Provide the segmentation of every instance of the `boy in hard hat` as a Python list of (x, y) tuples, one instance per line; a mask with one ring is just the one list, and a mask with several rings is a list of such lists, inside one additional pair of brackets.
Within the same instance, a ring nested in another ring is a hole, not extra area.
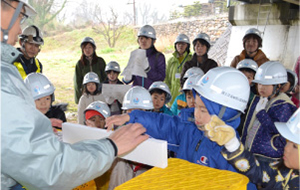
[(205, 126), (208, 138), (220, 145), (226, 147), (222, 150), (222, 154), (227, 161), (235, 167), (238, 172), (247, 176), (252, 183), (259, 184), (264, 189), (299, 189), (300, 185), (299, 173), (300, 153), (300, 109), (298, 109), (290, 118), (287, 122), (275, 122), (276, 128), (279, 132), (287, 141), (284, 150), (284, 154), (280, 161), (270, 162), (259, 162), (254, 154), (245, 149), (244, 145), (236, 138), (235, 130), (231, 126), (225, 125), (211, 125), (211, 123)]
[(31, 92), (37, 109), (43, 114), (47, 116), (51, 120), (54, 132), (56, 133), (60, 140), (61, 140), (62, 134), (60, 128), (59, 128), (54, 124), (57, 122), (57, 118), (63, 122), (67, 122), (64, 110), (66, 110), (66, 105), (59, 104), (57, 105), (53, 105), (51, 104), (55, 101), (55, 97), (54, 94), (55, 88), (51, 82), (46, 76), (41, 73), (30, 73), (25, 79), (24, 81), (26, 85)]
[(192, 89), (192, 85), (193, 85), (197, 82), (196, 79), (200, 79), (204, 74), (204, 73), (201, 69), (196, 67), (191, 67), (186, 73), (184, 77), (184, 79), (185, 81), (181, 91), (181, 94), (177, 96), (171, 108), (171, 112), (172, 111), (174, 115), (180, 115), (182, 109), (187, 108), (193, 108), (195, 103), (195, 100), (193, 96)]
[(173, 114), (170, 110), (166, 105), (167, 103), (171, 101), (172, 97), (169, 87), (163, 82), (161, 81), (157, 81), (153, 83), (152, 84), (149, 88), (149, 91), (151, 95), (153, 103), (154, 108), (153, 111), (155, 112), (164, 113), (172, 116)]
[[(190, 162), (214, 168), (228, 170), (237, 172), (221, 155), (221, 147), (216, 143), (209, 140), (203, 131), (203, 126), (210, 122), (210, 118), (212, 115), (216, 115), (225, 123), (236, 129), (238, 127), (240, 120), (240, 112), (243, 112), (246, 107), (250, 93), (250, 89), (247, 78), (238, 70), (228, 67), (218, 67), (210, 70), (193, 86), (193, 90), (196, 101), (196, 104), (194, 114), (194, 122), (190, 122), (187, 118), (174, 116), (170, 117), (163, 114), (145, 112), (136, 110), (128, 114), (124, 114), (119, 116), (114, 116), (110, 117), (105, 121), (109, 131), (111, 129), (113, 124), (120, 125), (126, 122), (133, 123), (137, 122), (142, 124), (147, 130), (147, 134), (155, 138), (165, 140), (172, 144), (177, 144), (178, 148), (173, 150), (176, 151), (176, 157), (190, 161)], [(253, 184), (249, 184), (248, 189), (257, 189)]]

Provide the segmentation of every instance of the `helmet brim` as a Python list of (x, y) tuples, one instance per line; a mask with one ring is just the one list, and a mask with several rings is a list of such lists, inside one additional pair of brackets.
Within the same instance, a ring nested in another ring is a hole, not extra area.
[(277, 129), (282, 136), (288, 140), (293, 142), (297, 144), (300, 144), (300, 140), (299, 136), (296, 135), (298, 134), (293, 134), (289, 129), (289, 128), (286, 123), (278, 122), (276, 122), (274, 123)]

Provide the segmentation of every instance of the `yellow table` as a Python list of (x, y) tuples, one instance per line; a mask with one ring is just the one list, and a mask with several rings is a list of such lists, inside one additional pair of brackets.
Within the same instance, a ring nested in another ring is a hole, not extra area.
[(229, 171), (216, 169), (192, 163), (182, 159), (170, 158), (168, 161), (168, 167), (164, 169), (159, 168), (155, 167), (146, 172), (115, 188), (115, 190), (181, 190), (221, 190), (246, 190), (249, 179), (244, 175)]

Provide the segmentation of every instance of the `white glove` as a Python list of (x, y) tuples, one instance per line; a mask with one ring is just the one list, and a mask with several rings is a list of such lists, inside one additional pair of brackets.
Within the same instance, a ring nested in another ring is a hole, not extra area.
[(240, 146), (240, 142), (236, 136), (233, 137), (233, 138), (226, 143), (224, 144), (226, 145), (224, 145), (227, 150), (227, 151), (232, 152), (236, 151), (239, 147)]
[(268, 98), (266, 97), (260, 97), (260, 99), (256, 106), (256, 109), (255, 107), (256, 112), (258, 112), (262, 110), (263, 108), (264, 110), (268, 101)]

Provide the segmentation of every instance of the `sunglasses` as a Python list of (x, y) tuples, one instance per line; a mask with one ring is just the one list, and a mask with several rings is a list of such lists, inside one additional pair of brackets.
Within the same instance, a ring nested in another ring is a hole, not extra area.
[[(28, 17), (28, 15), (24, 14), (26, 13), (21, 12), (20, 13), (22, 16), (20, 23), (21, 24), (23, 24)], [(16, 8), (14, 7), (9, 3), (3, 0), (1, 1), (3, 2), (12, 8), (16, 10)]]

